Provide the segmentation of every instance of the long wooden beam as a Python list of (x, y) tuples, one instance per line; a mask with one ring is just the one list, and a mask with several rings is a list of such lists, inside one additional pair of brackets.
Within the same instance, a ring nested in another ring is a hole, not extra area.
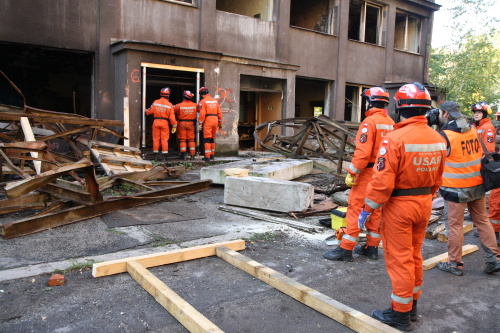
[(231, 241), (216, 243), (181, 249), (146, 255), (128, 258), (93, 264), (93, 269), (92, 274), (95, 278), (127, 272), (127, 262), (134, 261), (139, 263), (146, 268), (159, 266), (212, 256), (216, 255), (216, 248), (222, 246), (229, 248), (235, 251), (237, 251), (245, 249), (245, 240), (235, 240)]
[(155, 276), (137, 261), (128, 261), (126, 265), (128, 272), (136, 282), (140, 285), (150, 294), (154, 297), (157, 302), (161, 305), (186, 328), (189, 332), (198, 333), (214, 332), (223, 333), (223, 331), (204, 316)]
[(396, 333), (400, 331), (385, 324), (363, 313), (349, 307), (339, 302), (284, 275), (253, 260), (227, 248), (219, 247), (216, 250), (216, 255), (220, 257), (232, 265), (255, 277), (297, 300), (304, 304), (342, 324), (357, 332), (370, 333)]
[(4, 238), (14, 238), (60, 226), (95, 217), (118, 210), (146, 204), (163, 200), (180, 195), (195, 193), (207, 189), (211, 183), (211, 180), (203, 180), (184, 185), (174, 186), (167, 189), (142, 193), (132, 196), (103, 201), (87, 206), (79, 206), (40, 216), (33, 217), (1, 224), (0, 229), (1, 233)]
[(53, 123), (72, 124), (76, 125), (111, 126), (123, 127), (124, 125), (123, 121), (116, 120), (98, 119), (84, 118), (68, 117), (63, 115), (57, 116), (37, 115), (25, 113), (23, 114), (3, 112), (0, 112), (0, 120), (5, 121), (20, 121), (20, 117), (25, 117), (35, 122), (46, 123), (44, 122)]
[[(423, 268), (424, 270), (428, 270), (433, 268), (437, 266), (438, 262), (444, 262), (448, 260), (448, 252), (439, 255), (428, 259), (423, 262)], [(469, 244), (462, 247), (462, 255), (466, 255), (473, 252), (478, 251), (478, 246)]]

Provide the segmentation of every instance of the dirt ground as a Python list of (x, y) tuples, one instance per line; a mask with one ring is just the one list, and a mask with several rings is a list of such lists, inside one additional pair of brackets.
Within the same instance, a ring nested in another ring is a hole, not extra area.
[[(203, 214), (203, 218), (135, 226), (108, 228), (104, 216), (10, 240), (0, 238), (0, 332), (165, 332), (174, 333), (188, 331), (126, 273), (94, 279), (88, 265), (75, 264), (77, 259), (87, 259), (89, 264), (99, 255), (127, 255), (128, 251), (162, 251), (236, 239), (246, 239), (246, 249), (240, 253), (328, 296), (352, 308), (369, 315), (375, 309), (384, 309), (389, 306), (391, 289), (382, 254), (377, 262), (356, 255), (353, 263), (334, 262), (323, 259), (322, 252), (333, 247), (325, 244), (326, 237), (332, 234), (332, 229), (312, 234), (288, 227), (222, 211), (218, 208), (223, 204), (224, 190), (223, 186), (214, 186), (203, 192), (149, 205), (147, 210), (136, 208), (127, 209), (123, 215), (132, 217), (136, 214), (155, 214), (168, 211), (172, 204), (178, 204)], [(348, 328), (319, 313), (216, 257), (210, 257), (149, 269), (156, 276), (225, 332), (352, 332)], [(434, 269), (425, 272), (423, 294), (419, 302), (419, 321), (414, 324), (414, 332), (500, 332), (499, 316), (500, 274), (488, 275), (484, 273), (484, 253), (481, 249), (464, 257), (466, 275), (459, 277)], [(65, 260), (66, 265), (64, 273), (66, 282), (63, 286), (48, 287), (47, 282), (54, 270), (35, 275), (15, 277), (20, 271)], [(424, 259), (446, 252), (446, 243), (426, 239), (423, 248)], [(464, 244), (480, 244), (470, 231), (465, 236)], [(310, 217), (299, 221), (317, 226), (319, 217)], [(186, 179), (196, 180), (198, 173), (194, 171), (186, 174)], [(310, 178), (326, 182), (329, 177), (322, 175)]]

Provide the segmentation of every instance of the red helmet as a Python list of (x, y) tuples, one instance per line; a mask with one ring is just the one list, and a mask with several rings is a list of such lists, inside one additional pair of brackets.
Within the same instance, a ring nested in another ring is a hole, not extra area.
[(209, 92), (208, 88), (206, 87), (201, 87), (199, 90), (199, 94), (202, 95), (208, 94)]
[(427, 89), (420, 83), (415, 82), (409, 84), (403, 85), (396, 93), (394, 97), (396, 104), (396, 109), (409, 108), (420, 108), (431, 109), (431, 103), (432, 103), (430, 95)]
[(165, 97), (169, 97), (170, 93), (170, 89), (169, 87), (165, 87), (163, 88), (162, 88), (160, 92), (160, 96)]
[(389, 103), (389, 93), (385, 88), (379, 87), (374, 87), (364, 90), (361, 95), (361, 96), (365, 98), (370, 102), (374, 102), (375, 101)]
[(492, 110), (491, 108), (486, 102), (483, 101), (479, 102), (471, 105), (473, 106), (471, 107), (473, 112), (480, 111), (484, 113), (486, 117), (486, 115), (490, 115), (492, 114)]
[(192, 92), (188, 90), (185, 90), (183, 93), (183, 98), (190, 100), (192, 100), (194, 96)]

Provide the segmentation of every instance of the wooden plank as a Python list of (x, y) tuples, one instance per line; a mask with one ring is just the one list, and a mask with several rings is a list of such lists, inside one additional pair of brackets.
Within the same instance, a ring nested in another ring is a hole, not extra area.
[(146, 268), (158, 266), (185, 261), (202, 258), (216, 255), (215, 247), (224, 246), (233, 250), (237, 251), (245, 249), (245, 240), (235, 240), (232, 241), (203, 245), (195, 247), (187, 248), (147, 255), (128, 258), (93, 264), (93, 269), (92, 274), (95, 278), (100, 277), (127, 272), (127, 262), (132, 261), (136, 261)]
[(143, 287), (148, 293), (174, 317), (190, 332), (196, 333), (217, 332), (224, 332), (210, 321), (176, 293), (150, 272), (137, 261), (127, 261), (127, 271), (137, 283)]
[[(423, 268), (424, 270), (428, 270), (433, 268), (436, 267), (438, 262), (444, 262), (448, 260), (448, 252), (447, 252), (440, 255), (428, 259), (423, 262)], [(462, 255), (466, 255), (473, 252), (478, 251), (478, 246), (469, 244), (462, 247)]]
[(440, 232), (446, 229), (445, 223), (442, 223), (435, 226), (429, 227), (426, 231), (426, 233), (425, 238), (430, 239), (436, 239), (438, 236), (439, 232)]
[[(31, 129), (31, 125), (28, 118), (24, 117), (20, 117), (20, 123), (25, 137), (25, 141), (29, 142), (33, 142), (36, 141), (33, 131)], [(41, 162), (39, 161), (33, 161), (37, 175), (41, 173)], [(30, 155), (34, 158), (38, 158), (38, 153), (36, 152), (30, 152)]]
[[(448, 242), (448, 233), (445, 229), (437, 234), (437, 240), (441, 242)], [(463, 234), (473, 230), (473, 222), (468, 221), (464, 221), (462, 230)]]
[(105, 147), (113, 149), (117, 148), (123, 150), (127, 150), (133, 152), (141, 152), (139, 148), (132, 147), (128, 146), (124, 146), (110, 143), (106, 142), (91, 140), (92, 141), (88, 141), (88, 146), (89, 148), (100, 147)]
[(0, 112), (0, 120), (13, 121), (20, 121), (20, 118), (25, 117), (30, 119), (31, 121), (36, 122), (44, 123), (45, 122), (52, 123), (67, 124), (82, 125), (82, 126), (86, 125), (118, 127), (124, 127), (124, 122), (117, 120), (96, 119), (86, 118), (80, 118), (74, 117), (74, 118), (63, 116), (57, 116), (39, 115), (29, 114), (25, 113), (21, 114), (2, 112)]
[(217, 255), (232, 265), (268, 284), (308, 306), (357, 332), (369, 333), (395, 333), (400, 331), (385, 324), (365, 314), (347, 306), (282, 274), (251, 259), (227, 248), (223, 247), (216, 248)]

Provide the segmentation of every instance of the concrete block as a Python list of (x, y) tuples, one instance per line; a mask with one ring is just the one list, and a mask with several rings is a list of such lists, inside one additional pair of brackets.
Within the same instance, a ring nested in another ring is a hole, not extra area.
[(302, 211), (312, 206), (314, 193), (314, 187), (310, 184), (303, 183), (284, 180), (277, 180), (259, 177), (246, 177), (242, 178), (236, 177), (227, 177), (225, 180), (224, 197), (224, 203), (230, 205), (261, 209), (281, 212)]
[(244, 160), (205, 167), (200, 170), (200, 179), (203, 180), (210, 179), (215, 184), (225, 184), (225, 178), (231, 175), (231, 170), (238, 169), (248, 169), (248, 176), (255, 177), (261, 177), (279, 180), (291, 180), (311, 173), (313, 169), (313, 162), (309, 160), (283, 159), (278, 159), (276, 160), (270, 160), (261, 162)]

